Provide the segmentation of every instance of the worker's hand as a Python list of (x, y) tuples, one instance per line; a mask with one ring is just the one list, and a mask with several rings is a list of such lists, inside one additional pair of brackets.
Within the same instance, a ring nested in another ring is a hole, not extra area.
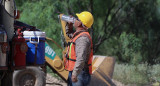
[(73, 29), (73, 23), (69, 22), (68, 21), (68, 25), (69, 29)]
[(67, 33), (72, 33), (73, 31), (73, 23), (69, 22), (67, 22), (66, 34)]
[(76, 76), (72, 75), (72, 82), (77, 82), (78, 81)]

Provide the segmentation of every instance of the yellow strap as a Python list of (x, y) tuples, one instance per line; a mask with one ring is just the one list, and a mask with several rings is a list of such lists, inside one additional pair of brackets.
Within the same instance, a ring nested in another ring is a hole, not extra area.
[(70, 44), (69, 55), (70, 60), (71, 58), (71, 48), (73, 43)]

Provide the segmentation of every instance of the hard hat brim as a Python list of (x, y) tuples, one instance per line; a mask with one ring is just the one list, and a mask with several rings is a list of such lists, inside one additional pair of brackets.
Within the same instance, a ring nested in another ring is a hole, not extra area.
[(76, 13), (76, 15), (79, 19), (80, 14)]
[(76, 12), (76, 16), (79, 16), (81, 14), (77, 13)]

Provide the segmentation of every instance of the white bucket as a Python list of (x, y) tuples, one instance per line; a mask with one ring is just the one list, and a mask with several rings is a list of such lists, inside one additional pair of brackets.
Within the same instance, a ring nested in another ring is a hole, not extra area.
[[(26, 38), (29, 39), (29, 42), (34, 44), (37, 43), (35, 44), (39, 43), (40, 38), (45, 38), (46, 36), (45, 32), (39, 31), (24, 31), (23, 33), (25, 40)], [(36, 39), (35, 38), (39, 40), (37, 41), (32, 41), (32, 39)]]

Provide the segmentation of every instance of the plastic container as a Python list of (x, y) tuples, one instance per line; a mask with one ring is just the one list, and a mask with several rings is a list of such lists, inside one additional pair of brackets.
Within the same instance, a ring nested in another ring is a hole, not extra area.
[(65, 15), (64, 16), (63, 14), (61, 19), (64, 21), (74, 23), (76, 19), (73, 17)]
[(5, 31), (1, 29), (1, 26), (0, 29), (0, 70), (8, 69), (7, 68), (7, 51), (8, 47), (7, 40), (7, 36)]
[(28, 46), (28, 50), (26, 54), (26, 62), (28, 65), (33, 64), (37, 65), (41, 65), (45, 63), (45, 39), (46, 37), (45, 32), (37, 31), (24, 31), (23, 34)]

